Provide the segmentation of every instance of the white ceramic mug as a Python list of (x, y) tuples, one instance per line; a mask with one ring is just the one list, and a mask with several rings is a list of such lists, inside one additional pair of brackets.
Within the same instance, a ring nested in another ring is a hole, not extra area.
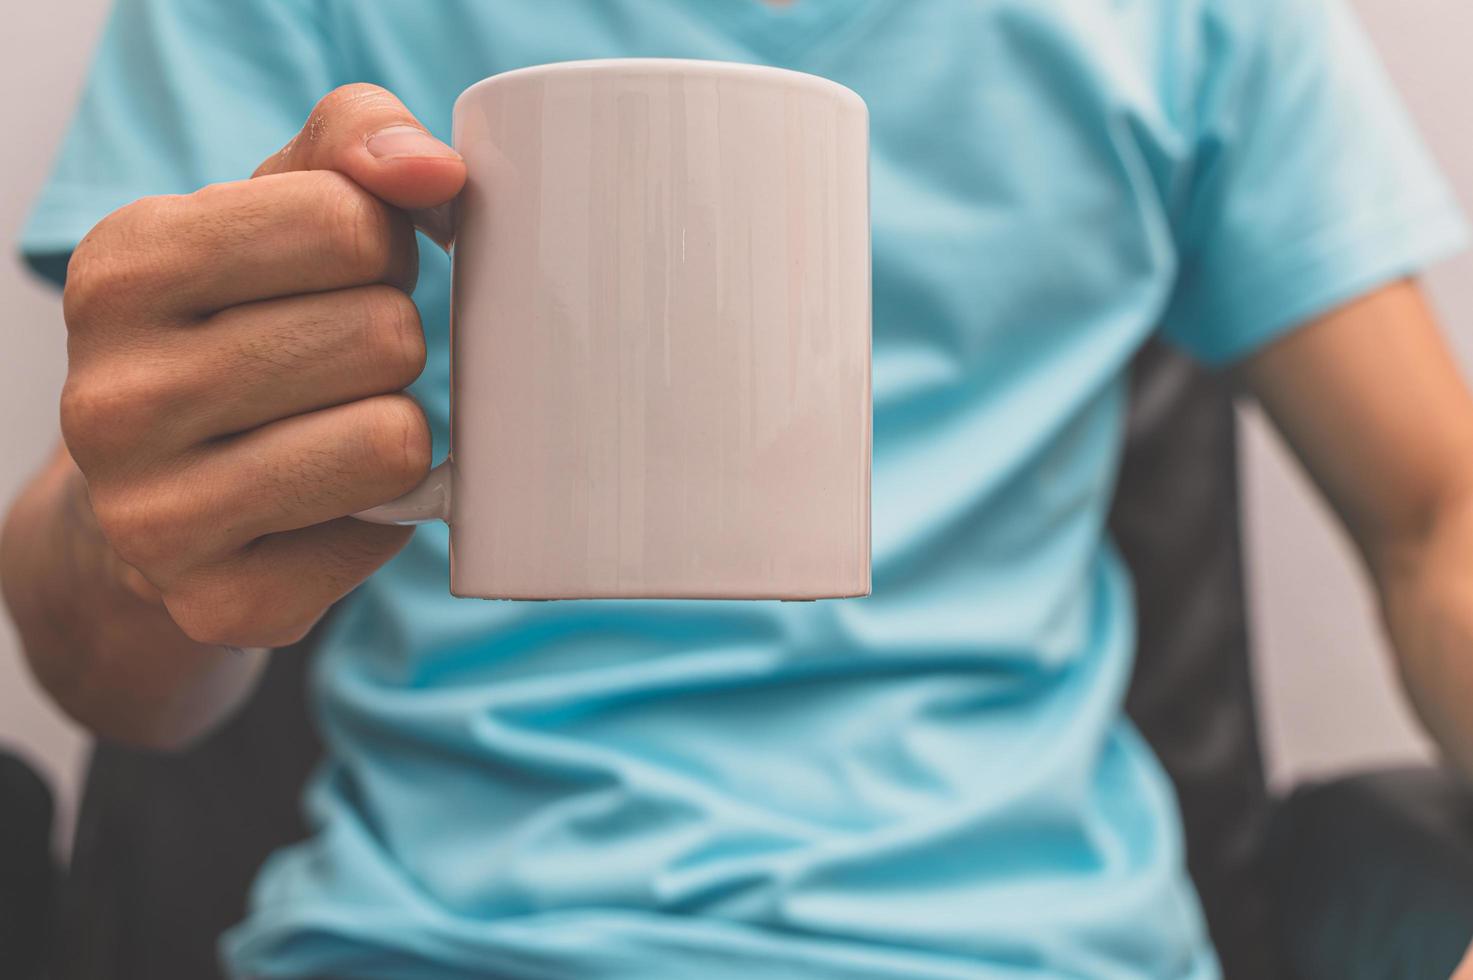
[(813, 599), (864, 595), (870, 591), (871, 344), (867, 110), (858, 95), (831, 80), (775, 68), (720, 62), (634, 59), (549, 64), (495, 75), (468, 88), (455, 104), (453, 143), (468, 163), (468, 183), (456, 206), (452, 311), (452, 456), (413, 494), (357, 517), (396, 524), (442, 519), (451, 526), (451, 590), (455, 595), (515, 599), (646, 597)]

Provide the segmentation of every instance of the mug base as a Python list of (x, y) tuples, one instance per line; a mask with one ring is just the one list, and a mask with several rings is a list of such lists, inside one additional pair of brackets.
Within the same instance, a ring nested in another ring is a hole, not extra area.
[(868, 587), (858, 590), (851, 588), (831, 590), (819, 590), (797, 594), (791, 593), (719, 591), (697, 591), (674, 593), (659, 591), (639, 591), (571, 593), (567, 594), (540, 594), (522, 593), (500, 590), (494, 593), (482, 592), (452, 585), (451, 594), (458, 598), (494, 601), (544, 602), (553, 601), (614, 600), (772, 601), (791, 602), (812, 602), (820, 600), (862, 598), (872, 594)]

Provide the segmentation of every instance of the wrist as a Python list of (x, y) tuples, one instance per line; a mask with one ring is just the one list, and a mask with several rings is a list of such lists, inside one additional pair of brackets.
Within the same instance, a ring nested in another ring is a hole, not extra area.
[(61, 513), (65, 508), (65, 471), (59, 460), (53, 459), (22, 491), (9, 510), (0, 529), (0, 581), (6, 604), (25, 638), (40, 628), (53, 633), (57, 617), (50, 596), (55, 590), (53, 581), (68, 565), (61, 557), (58, 538), (62, 531)]
[(172, 620), (156, 589), (117, 556), (102, 534), (90, 507), (85, 482), (68, 456), (61, 451), (20, 495), (0, 530), (0, 584), (19, 630), (26, 658), (36, 678), (63, 710), (99, 735), (156, 748), (176, 747), (206, 730), (248, 691), (264, 660), (259, 654), (241, 655), (201, 644), (187, 637)]
[(65, 451), (59, 451), (18, 496), (0, 529), (0, 585), (33, 670), (47, 689), (67, 688), (82, 674), (90, 653), (101, 644), (97, 631), (111, 613), (132, 610), (126, 617), (135, 627), (153, 619), (168, 620), (158, 592), (135, 570), (121, 561), (104, 538), (90, 507), (85, 480)]

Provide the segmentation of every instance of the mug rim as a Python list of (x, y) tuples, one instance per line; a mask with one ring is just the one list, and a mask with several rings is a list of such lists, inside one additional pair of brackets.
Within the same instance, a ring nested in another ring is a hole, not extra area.
[(635, 57), (630, 58), (579, 59), (524, 66), (493, 74), (466, 87), (456, 99), (454, 107), (458, 112), (462, 102), (480, 95), (501, 83), (533, 77), (577, 73), (638, 75), (643, 74), (665, 75), (678, 74), (722, 76), (785, 82), (823, 90), (855, 103), (867, 116), (868, 108), (862, 97), (852, 89), (832, 79), (810, 73), (769, 65), (709, 59)]

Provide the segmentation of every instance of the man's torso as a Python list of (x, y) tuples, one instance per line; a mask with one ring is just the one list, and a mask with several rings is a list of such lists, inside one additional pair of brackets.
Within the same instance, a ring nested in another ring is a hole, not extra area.
[[(789, 12), (745, 4), (568, 1), (532, 5), (398, 2), (329, 6), (326, 27), (343, 77), (385, 84), (443, 136), (454, 94), (481, 76), (531, 63), (606, 56), (682, 56), (771, 62), (831, 77), (857, 90), (871, 107), (874, 268), (874, 596), (827, 603), (481, 603), (445, 595), (445, 530), (430, 527), (356, 596), (325, 642), (317, 682), (332, 762), (311, 794), (319, 839), (274, 860), (258, 889), (259, 914), (231, 940), (238, 962), (269, 965), (356, 947), (509, 975), (898, 977), (1212, 975), (1211, 959), (1183, 869), (1169, 788), (1119, 713), (1133, 640), (1127, 581), (1102, 534), (1120, 436), (1123, 370), (1168, 303), (1175, 273), (1170, 206), (1186, 153), (1161, 81), (1175, 52), (1170, 4), (800, 2)], [(426, 249), (418, 295), (432, 350), (418, 395), (444, 452), (448, 419), (448, 261)], [(395, 939), (389, 922), (418, 924)]]

